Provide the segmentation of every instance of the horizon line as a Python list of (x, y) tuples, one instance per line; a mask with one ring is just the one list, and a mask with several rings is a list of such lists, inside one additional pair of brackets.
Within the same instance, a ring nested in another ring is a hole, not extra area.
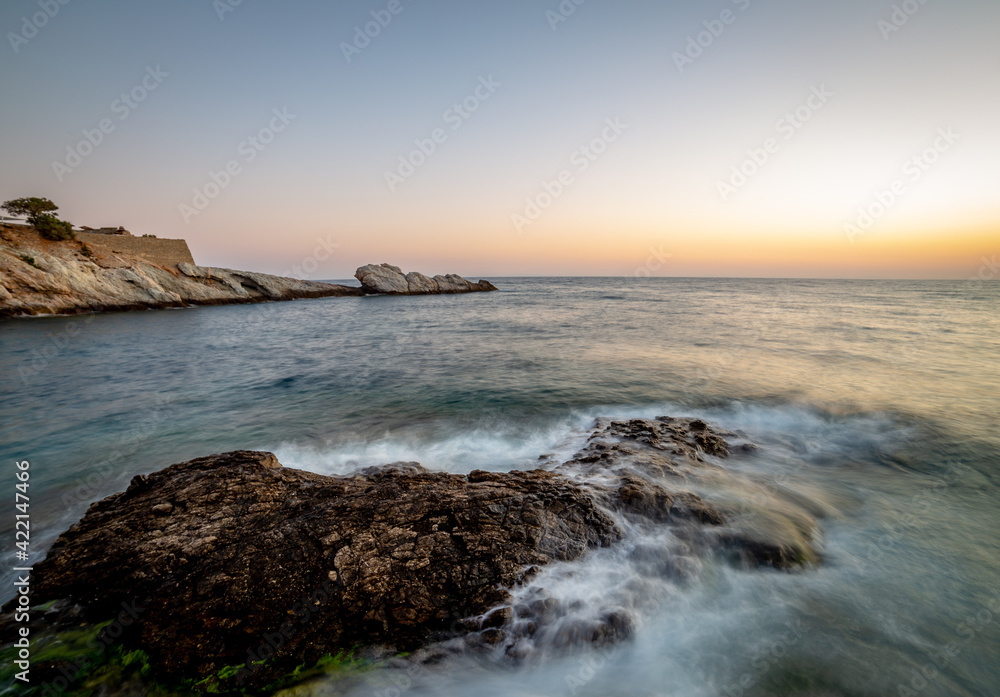
[[(986, 283), (1000, 283), (1000, 278), (982, 279), (976, 277), (962, 278), (958, 277), (940, 278), (914, 277), (773, 277), (761, 276), (662, 276), (574, 275), (565, 276), (561, 275), (491, 275), (465, 274), (470, 278), (475, 277), (481, 279), (614, 279), (639, 281), (644, 280), (759, 280), (782, 281), (928, 281), (951, 282), (957, 281), (964, 282), (976, 281)], [(353, 276), (340, 278), (319, 279), (319, 282), (331, 282), (349, 280), (357, 280)], [(297, 279), (301, 280), (314, 280), (312, 279)]]

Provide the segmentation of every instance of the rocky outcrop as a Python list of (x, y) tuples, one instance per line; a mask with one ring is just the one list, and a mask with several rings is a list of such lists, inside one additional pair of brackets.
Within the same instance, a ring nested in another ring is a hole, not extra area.
[(0, 232), (0, 316), (52, 314), (71, 314), (206, 305), (249, 303), (335, 296), (363, 295), (362, 291), (356, 288), (232, 270), (201, 267), (182, 263), (174, 267), (160, 266), (137, 256), (114, 253), (105, 248), (89, 247), (77, 241), (52, 242), (41, 238), (30, 228), (5, 227)]
[(174, 678), (209, 675), (226, 666), (243, 663), (271, 633), (286, 631), (282, 653), (293, 666), (342, 648), (383, 643), (410, 650), (451, 629), (456, 620), (482, 613), (505, 600), (505, 590), (530, 577), (538, 564), (578, 558), (590, 548), (613, 543), (622, 534), (584, 491), (564, 477), (544, 471), (497, 474), (474, 472), (467, 476), (428, 472), (415, 463), (366, 470), (349, 477), (327, 477), (284, 468), (268, 453), (240, 452), (190, 461), (133, 481), (127, 490), (92, 506), (83, 520), (62, 536), (36, 571), (35, 602), (66, 598), (83, 606), (93, 621), (138, 598), (144, 610), (140, 629), (129, 640), (157, 659), (157, 669)]
[(211, 286), (227, 288), (236, 298), (251, 301), (278, 301), (312, 297), (351, 296), (361, 296), (359, 289), (338, 285), (300, 280), (258, 273), (211, 267), (201, 267), (184, 263), (179, 263), (177, 269), (186, 277)]
[[(284, 672), (341, 650), (379, 645), (401, 652), (459, 636), (463, 647), (505, 647), (510, 656), (522, 655), (523, 643), (546, 632), (546, 620), (561, 615), (557, 600), (515, 603), (513, 588), (531, 585), (545, 565), (579, 559), (592, 551), (622, 545), (627, 529), (668, 527), (706, 554), (731, 552), (745, 565), (785, 568), (819, 559), (812, 547), (811, 519), (790, 517), (799, 532), (787, 539), (737, 524), (743, 514), (691, 492), (724, 472), (720, 464), (732, 448), (744, 453), (737, 435), (715, 430), (699, 420), (662, 418), (655, 420), (599, 421), (586, 446), (570, 461), (527, 472), (472, 472), (466, 475), (431, 472), (414, 462), (364, 469), (347, 476), (326, 476), (285, 468), (269, 453), (237, 452), (198, 459), (133, 479), (127, 490), (92, 505), (84, 518), (59, 538), (42, 564), (36, 564), (32, 603), (56, 602), (49, 615), (72, 611), (93, 624), (116, 616), (123, 605), (141, 608), (141, 618), (125, 627), (121, 642), (146, 651), (158, 676), (174, 680), (229, 676), (212, 690), (238, 690), (268, 684)], [(562, 631), (563, 641), (613, 641), (630, 635), (632, 618), (622, 609)]]
[[(712, 427), (699, 419), (664, 417), (651, 420), (614, 421), (600, 418), (586, 448), (553, 471), (587, 482), (598, 481), (603, 485), (592, 489), (595, 496), (607, 506), (641, 521), (694, 521), (712, 526), (705, 535), (705, 528), (695, 528), (697, 534), (687, 536), (699, 546), (735, 556), (742, 564), (787, 569), (821, 560), (815, 542), (818, 530), (812, 514), (793, 501), (784, 500), (770, 488), (740, 477), (721, 466), (721, 461), (730, 457), (731, 448), (751, 458), (759, 449), (739, 434)], [(743, 501), (756, 500), (764, 502), (762, 511), (741, 503), (740, 525), (725, 525), (736, 522), (729, 506), (707, 502), (687, 490), (719, 489), (720, 483), (730, 491), (739, 491)]]
[(107, 245), (88, 245), (80, 241), (47, 241), (30, 228), (0, 225), (0, 316), (66, 314), (167, 308), (200, 305), (239, 304), (313, 298), (383, 294), (400, 295), (458, 293), (497, 290), (488, 280), (474, 283), (455, 275), (430, 277), (414, 272), (405, 275), (396, 267), (385, 264), (361, 267), (355, 274), (362, 284), (360, 288), (222, 268), (202, 267), (183, 261), (177, 264), (155, 263), (142, 256), (113, 250)]
[(439, 275), (432, 278), (417, 272), (404, 273), (399, 267), (384, 263), (379, 265), (367, 265), (358, 269), (355, 276), (360, 282), (365, 292), (370, 294), (401, 295), (445, 294), (496, 291), (496, 287), (488, 281), (471, 282), (455, 274)]

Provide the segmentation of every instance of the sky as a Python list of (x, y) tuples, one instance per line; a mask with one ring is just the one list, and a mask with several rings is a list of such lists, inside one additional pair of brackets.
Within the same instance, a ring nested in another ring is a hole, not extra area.
[(449, 0), (172, 0), (6, 0), (0, 8), (0, 90), (4, 103), (0, 197), (48, 196), (75, 225), (124, 226), (134, 233), (186, 239), (198, 263), (320, 279), (348, 278), (362, 264), (390, 262), (409, 270), (477, 276), (673, 276), (971, 278), (1000, 251), (1000, 3), (995, 0), (730, 0), (655, 2), (648, 0), (510, 0), (502, 3)]

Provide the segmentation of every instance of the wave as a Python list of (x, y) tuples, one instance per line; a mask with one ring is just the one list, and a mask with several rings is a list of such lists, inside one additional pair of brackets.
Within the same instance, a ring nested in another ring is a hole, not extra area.
[[(418, 660), (372, 676), (349, 695), (389, 693), (404, 686), (408, 695), (466, 696), (472, 683), (477, 695), (602, 695), (629, 694), (716, 697), (723, 695), (882, 695), (870, 680), (870, 660), (906, 665), (920, 641), (914, 628), (889, 625), (883, 615), (890, 588), (903, 570), (893, 562), (868, 557), (864, 542), (872, 520), (856, 477), (859, 464), (874, 475), (885, 472), (872, 452), (894, 449), (912, 437), (912, 426), (886, 413), (833, 412), (800, 403), (735, 403), (706, 409), (691, 409), (667, 403), (637, 407), (596, 407), (563, 415), (544, 426), (513, 425), (456, 432), (434, 442), (398, 439), (309, 451), (310, 464), (336, 462), (335, 470), (394, 454), (444, 464), (451, 471), (462, 471), (475, 460), (492, 462), (497, 468), (548, 452), (556, 464), (583, 446), (597, 416), (629, 421), (665, 415), (696, 417), (736, 433), (735, 441), (760, 445), (716, 462), (705, 477), (690, 476), (683, 487), (727, 504), (737, 527), (773, 535), (767, 524), (812, 516), (822, 524), (823, 562), (791, 573), (754, 569), (694, 542), (682, 529), (638, 524), (618, 515), (626, 536), (621, 542), (572, 562), (552, 564), (512, 593), (505, 641), (490, 650), (464, 651), (465, 639), (451, 641), (444, 659), (437, 653), (433, 665)], [(862, 636), (852, 652), (837, 654), (838, 638), (853, 631)], [(880, 595), (857, 594), (859, 579)]]
[[(439, 422), (421, 429), (403, 429), (374, 438), (362, 439), (339, 438), (319, 443), (283, 442), (269, 448), (285, 466), (326, 474), (346, 474), (359, 468), (406, 461), (417, 461), (430, 470), (464, 473), (479, 469), (490, 471), (529, 469), (569, 459), (584, 443), (597, 419), (650, 419), (663, 415), (698, 418), (747, 435), (751, 440), (791, 452), (791, 459), (812, 459), (817, 464), (866, 458), (874, 451), (891, 450), (911, 437), (915, 427), (888, 413), (836, 411), (803, 403), (738, 402), (707, 408), (692, 408), (672, 401), (640, 406), (595, 406), (522, 421), (485, 417), (471, 427)], [(780, 454), (776, 461), (789, 459)]]

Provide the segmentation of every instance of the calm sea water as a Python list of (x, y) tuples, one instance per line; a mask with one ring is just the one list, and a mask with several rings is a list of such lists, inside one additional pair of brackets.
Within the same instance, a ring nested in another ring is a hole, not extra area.
[[(202, 455), (236, 449), (272, 449), (286, 465), (332, 474), (399, 460), (417, 460), (429, 468), (460, 472), (535, 467), (540, 454), (572, 455), (597, 416), (697, 415), (730, 429), (742, 429), (764, 448), (744, 474), (795, 495), (822, 512), (824, 564), (800, 573), (753, 572), (707, 562), (686, 583), (645, 584), (637, 636), (610, 652), (557, 652), (523, 667), (473, 659), (401, 679), (409, 695), (833, 696), (980, 696), (1000, 694), (1000, 373), (1000, 283), (626, 279), (502, 279), (500, 293), (439, 297), (332, 299), (275, 304), (0, 322), (0, 443), (12, 491), (14, 458), (32, 462), (32, 540), (37, 560), (56, 537), (82, 515), (91, 502), (124, 488), (132, 476)], [(608, 550), (547, 575), (554, 593), (596, 604), (630, 585), (630, 563)], [(0, 528), (13, 551), (13, 503)], [(366, 683), (351, 693), (364, 696), (387, 688)]]

